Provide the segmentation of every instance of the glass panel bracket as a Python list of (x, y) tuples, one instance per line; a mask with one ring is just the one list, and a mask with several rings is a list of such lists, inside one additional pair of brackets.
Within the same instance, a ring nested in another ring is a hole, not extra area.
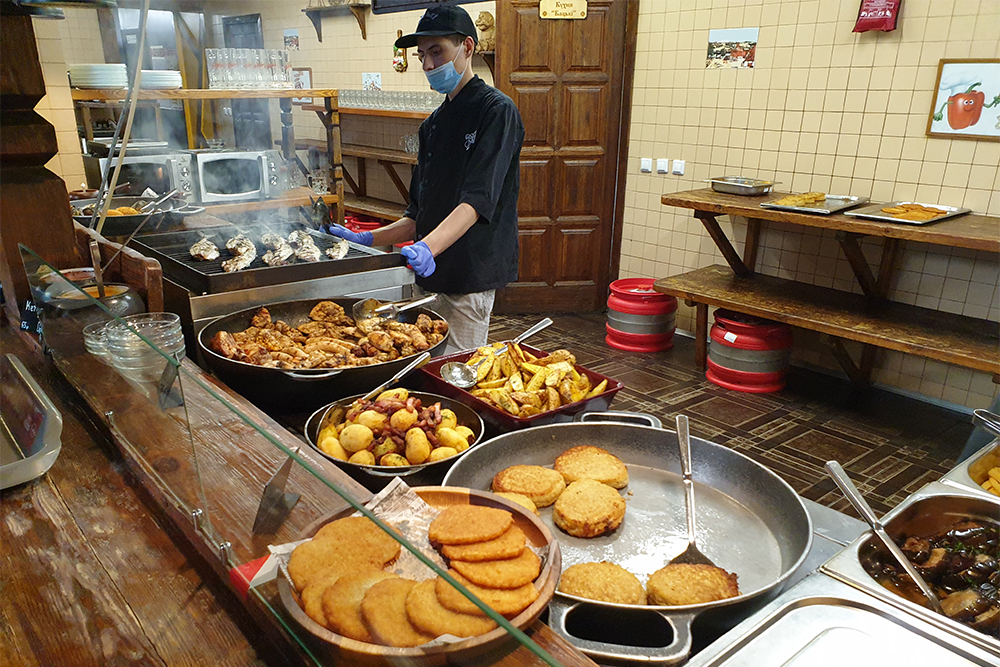
[[(255, 519), (252, 530), (253, 534), (271, 534), (275, 533), (288, 516), (292, 509), (300, 498), (299, 494), (284, 491), (294, 459), (290, 455), (265, 486), (260, 504)], [(296, 447), (292, 450), (292, 454), (297, 454), (300, 448)]]

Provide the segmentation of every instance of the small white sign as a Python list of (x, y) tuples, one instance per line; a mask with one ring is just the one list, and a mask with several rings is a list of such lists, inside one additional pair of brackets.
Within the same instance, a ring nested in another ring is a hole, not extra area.
[(362, 73), (362, 90), (375, 90), (382, 91), (382, 86), (381, 73)]

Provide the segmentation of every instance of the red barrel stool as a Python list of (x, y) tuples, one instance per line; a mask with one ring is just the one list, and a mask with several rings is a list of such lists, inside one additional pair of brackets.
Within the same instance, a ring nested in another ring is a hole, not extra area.
[(711, 340), (708, 355), (706, 377), (710, 382), (727, 389), (751, 393), (765, 393), (778, 391), (785, 386), (785, 378), (791, 355), (792, 339), (791, 326), (735, 312), (720, 309), (715, 312), (715, 321), (710, 331)]
[(608, 315), (606, 343), (611, 347), (625, 351), (645, 353), (672, 349), (675, 327), (675, 317), (677, 302), (675, 297), (657, 293), (652, 288), (653, 280), (645, 278), (618, 279), (610, 284), (611, 294), (608, 299)]

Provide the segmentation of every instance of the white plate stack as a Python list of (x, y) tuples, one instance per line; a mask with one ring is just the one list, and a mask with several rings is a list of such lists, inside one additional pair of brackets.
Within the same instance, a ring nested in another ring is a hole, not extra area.
[(122, 64), (76, 64), (68, 66), (68, 71), (71, 87), (91, 89), (116, 88), (128, 88), (128, 77), (126, 65)]
[(181, 88), (182, 84), (182, 79), (179, 71), (165, 70), (142, 70), (141, 89), (159, 90), (176, 89)]

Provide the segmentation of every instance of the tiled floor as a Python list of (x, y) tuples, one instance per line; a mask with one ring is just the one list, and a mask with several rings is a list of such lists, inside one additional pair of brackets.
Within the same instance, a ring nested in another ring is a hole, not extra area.
[[(935, 480), (951, 469), (972, 428), (968, 416), (883, 391), (855, 392), (848, 381), (793, 367), (784, 390), (770, 394), (751, 394), (727, 390), (708, 382), (694, 364), (694, 340), (678, 336), (673, 350), (652, 354), (635, 354), (616, 350), (604, 344), (604, 315), (555, 315), (555, 324), (529, 340), (531, 345), (548, 350), (564, 347), (574, 352), (580, 364), (626, 384), (611, 406), (615, 410), (648, 412), (663, 419), (666, 428), (681, 411), (690, 417), (692, 435), (734, 448), (777, 472), (805, 498), (854, 514), (822, 467), (827, 460), (836, 459), (846, 468), (877, 513), (883, 513), (929, 481)], [(494, 316), (489, 340), (511, 339), (540, 318), (529, 316)]]

